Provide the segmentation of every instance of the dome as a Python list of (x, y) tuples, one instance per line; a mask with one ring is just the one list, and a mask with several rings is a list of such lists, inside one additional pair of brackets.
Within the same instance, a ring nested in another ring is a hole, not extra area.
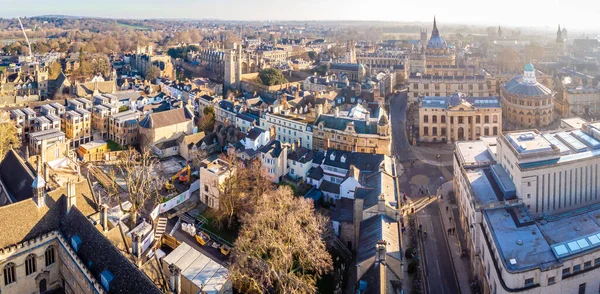
[(430, 39), (427, 45), (427, 49), (447, 49), (447, 44), (444, 38), (438, 35), (433, 35)]
[(524, 71), (535, 71), (535, 70), (534, 66), (530, 63), (527, 63), (524, 68)]
[(552, 91), (544, 85), (537, 82), (532, 83), (525, 81), (523, 76), (517, 76), (506, 83), (503, 87), (506, 92), (513, 95), (532, 97), (547, 97), (552, 95)]

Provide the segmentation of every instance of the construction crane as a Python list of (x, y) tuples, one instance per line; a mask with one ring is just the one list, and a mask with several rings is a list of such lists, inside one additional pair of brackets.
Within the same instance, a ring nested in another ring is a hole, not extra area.
[(19, 17), (17, 15), (17, 18), (19, 22), (20, 26), (25, 37), (26, 41), (28, 45), (29, 55), (30, 61), (33, 61), (33, 56), (30, 41), (29, 41), (23, 26), (21, 21)]

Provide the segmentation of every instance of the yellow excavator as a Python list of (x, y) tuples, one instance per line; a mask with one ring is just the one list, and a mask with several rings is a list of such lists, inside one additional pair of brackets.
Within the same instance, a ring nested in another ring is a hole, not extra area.
[(173, 176), (172, 176), (170, 180), (166, 181), (164, 187), (168, 190), (173, 190), (175, 187), (173, 183), (178, 178), (180, 182), (189, 182), (191, 177), (191, 169), (189, 165), (186, 165), (185, 167)]

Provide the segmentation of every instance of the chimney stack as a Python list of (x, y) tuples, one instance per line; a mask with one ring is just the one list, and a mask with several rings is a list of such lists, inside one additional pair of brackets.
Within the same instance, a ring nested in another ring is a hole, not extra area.
[(108, 230), (108, 209), (107, 205), (102, 205), (101, 208), (101, 223), (103, 230), (103, 232), (107, 232)]
[(36, 174), (37, 174), (31, 186), (33, 190), (33, 198), (38, 208), (44, 207), (45, 205), (45, 189), (46, 183), (43, 178), (41, 174), (41, 166), (42, 164), (38, 155), (37, 160), (37, 167)]
[(376, 245), (376, 262), (383, 263), (385, 263), (386, 257), (386, 241), (382, 240), (379, 240)]
[(74, 185), (73, 181), (68, 181), (67, 184), (67, 213), (69, 213), (72, 207), (76, 206), (76, 192), (75, 183)]
[(142, 258), (141, 237), (137, 232), (133, 232), (135, 233), (132, 233), (132, 254), (134, 255), (134, 259), (137, 266), (140, 267), (141, 265)]
[(169, 267), (170, 278), (169, 279), (169, 286), (173, 294), (179, 294), (181, 290), (181, 282), (180, 284), (181, 276), (181, 270), (174, 264), (170, 264)]
[(380, 194), (378, 200), (378, 214), (381, 215), (385, 214), (385, 194)]

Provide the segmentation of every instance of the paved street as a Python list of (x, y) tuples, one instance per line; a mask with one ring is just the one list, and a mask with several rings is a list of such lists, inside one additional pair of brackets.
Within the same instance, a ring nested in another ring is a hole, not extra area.
[(447, 243), (445, 233), (441, 223), (440, 215), (437, 201), (434, 201), (418, 212), (418, 224), (422, 224), (422, 230), (427, 232), (427, 236), (423, 241), (424, 250), (425, 250), (426, 275), (425, 283), (427, 283), (428, 293), (445, 294), (449, 294), (460, 293)]
[[(424, 230), (428, 232), (428, 236), (424, 243), (425, 277), (424, 281), (427, 285), (428, 293), (445, 293), (449, 294), (460, 293), (449, 248), (441, 221), (438, 201), (424, 201), (429, 191), (429, 195), (434, 195), (441, 184), (452, 179), (452, 153), (453, 145), (443, 144), (427, 146), (411, 146), (407, 140), (406, 131), (406, 114), (407, 92), (401, 92), (390, 101), (390, 117), (393, 139), (392, 153), (397, 157), (398, 170), (403, 169), (403, 173), (400, 177), (400, 193), (406, 193), (410, 201), (424, 204), (431, 202), (427, 205), (414, 207), (417, 212), (418, 223), (422, 225)], [(441, 161), (436, 158), (436, 154), (441, 154)]]

